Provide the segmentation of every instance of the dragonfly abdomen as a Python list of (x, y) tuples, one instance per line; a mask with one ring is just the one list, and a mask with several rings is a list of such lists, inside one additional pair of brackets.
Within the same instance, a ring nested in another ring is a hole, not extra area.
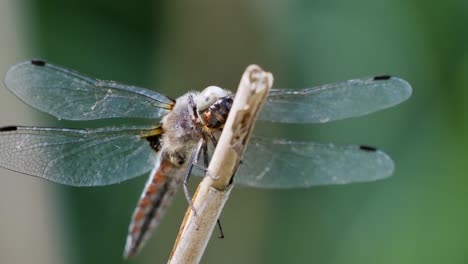
[(131, 257), (137, 254), (150, 236), (152, 231), (159, 223), (171, 201), (177, 189), (177, 187), (183, 175), (183, 170), (175, 166), (168, 160), (160, 156), (161, 161), (157, 163), (150, 176), (132, 217), (132, 221), (130, 225), (125, 248), (124, 256), (127, 258)]

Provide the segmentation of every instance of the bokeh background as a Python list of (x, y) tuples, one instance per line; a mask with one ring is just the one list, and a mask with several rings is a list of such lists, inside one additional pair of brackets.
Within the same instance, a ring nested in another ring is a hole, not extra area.
[[(455, 0), (439, 1), (343, 0), (319, 1), (245, 1), (118, 1), (2, 0), (0, 4), (0, 71), (3, 75), (11, 65), (28, 58), (42, 58), (95, 77), (153, 88), (175, 97), (190, 89), (200, 90), (209, 85), (217, 85), (235, 90), (241, 74), (247, 65), (255, 63), (274, 73), (276, 87), (302, 88), (359, 77), (380, 74), (393, 74), (409, 81), (414, 89), (413, 97), (402, 105), (365, 117), (320, 125), (291, 125), (284, 128), (259, 125), (260, 130), (294, 139), (375, 145), (389, 153), (396, 162), (394, 177), (378, 182), (282, 191), (235, 188), (221, 218), (227, 238), (220, 240), (214, 234), (202, 259), (203, 263), (453, 263), (468, 263), (468, 142), (467, 138), (468, 88), (468, 2)], [(162, 223), (139, 257), (127, 262), (122, 261), (122, 253), (130, 217), (145, 181), (145, 177), (114, 186), (95, 188), (71, 188), (0, 170), (0, 263), (86, 263), (166, 263), (188, 204), (180, 191)], [(73, 126), (84, 125), (59, 122), (26, 106), (1, 86), (0, 93), (0, 124)]]

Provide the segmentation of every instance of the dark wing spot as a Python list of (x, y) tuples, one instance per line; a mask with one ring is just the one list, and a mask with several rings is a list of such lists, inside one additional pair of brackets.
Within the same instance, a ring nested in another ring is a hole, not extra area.
[(369, 146), (361, 145), (359, 148), (362, 150), (369, 152), (373, 152), (377, 151), (377, 149), (373, 147)]
[(31, 59), (31, 63), (34, 65), (39, 66), (44, 66), (46, 65), (46, 61), (37, 59), (33, 59), (32, 61)]
[(18, 127), (14, 126), (6, 126), (4, 127), (0, 127), (0, 132), (15, 131), (16, 131)]
[(386, 80), (388, 80), (392, 77), (389, 75), (378, 75), (380, 76), (376, 76), (372, 79), (375, 81)]

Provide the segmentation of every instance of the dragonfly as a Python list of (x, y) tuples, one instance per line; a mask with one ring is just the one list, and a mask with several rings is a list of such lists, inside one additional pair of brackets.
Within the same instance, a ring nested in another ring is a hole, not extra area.
[[(200, 92), (188, 92), (175, 100), (154, 90), (108, 81), (91, 78), (77, 72), (40, 60), (31, 60), (16, 64), (7, 72), (4, 81), (7, 88), (26, 104), (59, 119), (76, 121), (113, 120), (119, 125), (88, 129), (24, 126), (5, 126), (0, 128), (0, 167), (24, 174), (38, 177), (61, 184), (73, 186), (99, 186), (115, 184), (143, 175), (149, 175), (148, 179), (131, 219), (124, 252), (124, 257), (131, 257), (139, 252), (163, 216), (181, 182), (185, 183), (191, 173), (204, 175), (203, 165), (196, 166), (203, 155), (205, 167), (214, 148), (230, 110), (235, 95), (229, 91), (212, 85)], [(342, 145), (254, 136), (250, 140), (245, 154), (234, 178), (236, 184), (260, 188), (306, 188), (311, 186), (373, 181), (388, 177), (393, 173), (394, 163), (387, 154), (372, 147), (361, 145)], [(260, 121), (298, 124), (321, 123), (361, 116), (397, 105), (411, 97), (412, 89), (408, 82), (393, 76), (382, 75), (368, 78), (355, 79), (301, 90), (287, 89), (272, 89), (258, 117)], [(146, 120), (151, 124), (135, 125), (141, 120)]]

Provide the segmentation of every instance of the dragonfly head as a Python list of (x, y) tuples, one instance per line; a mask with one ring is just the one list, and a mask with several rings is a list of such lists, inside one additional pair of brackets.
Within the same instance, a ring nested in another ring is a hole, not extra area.
[(200, 93), (199, 93), (195, 99), (196, 106), (199, 113), (206, 111), (212, 105), (219, 99), (228, 95), (228, 92), (219, 87), (215, 86), (210, 86), (206, 88)]
[(209, 86), (196, 96), (195, 101), (196, 107), (201, 123), (211, 128), (218, 128), (224, 125), (225, 119), (226, 119), (232, 104), (232, 97), (230, 92), (216, 86)]

